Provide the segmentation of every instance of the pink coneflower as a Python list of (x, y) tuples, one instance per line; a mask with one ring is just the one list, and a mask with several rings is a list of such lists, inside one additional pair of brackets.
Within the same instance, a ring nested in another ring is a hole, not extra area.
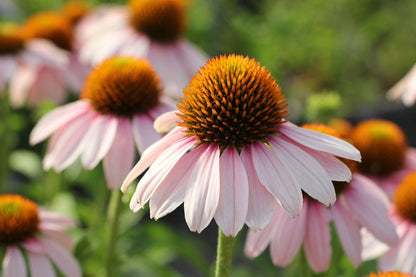
[(80, 267), (70, 252), (72, 247), (72, 240), (64, 230), (70, 228), (75, 227), (75, 223), (69, 218), (41, 209), (32, 201), (19, 195), (3, 194), (0, 197), (0, 248), (6, 249), (4, 258), (2, 262), (2, 270), (1, 275), (4, 277), (24, 277), (28, 276), (28, 270), (31, 277), (41, 277), (56, 276), (54, 266), (65, 276), (70, 277), (75, 277), (82, 276)]
[(126, 57), (113, 57), (98, 65), (90, 74), (85, 84), (80, 100), (55, 109), (43, 117), (34, 128), (30, 137), (30, 143), (35, 144), (52, 135), (46, 156), (43, 162), (45, 170), (52, 168), (58, 171), (63, 170), (75, 161), (77, 157), (81, 156), (81, 161), (84, 167), (90, 169), (94, 167), (104, 158), (104, 171), (110, 188), (115, 189), (119, 188), (125, 176), (133, 164), (135, 156), (135, 144), (141, 154), (147, 146), (162, 137), (153, 128), (153, 121), (159, 115), (173, 108), (168, 102), (160, 98), (161, 90), (158, 76), (149, 63), (145, 60)]
[(279, 202), (285, 211), (292, 216), (298, 215), (302, 208), (302, 189), (326, 205), (335, 203), (335, 192), (331, 180), (349, 180), (352, 174), (347, 167), (332, 155), (336, 155), (350, 159), (359, 160), (361, 155), (354, 147), (344, 141), (322, 133), (297, 127), (284, 119), (287, 115), (287, 103), (279, 87), (268, 71), (254, 60), (237, 55), (230, 55), (214, 58), (198, 71), (184, 91), (185, 96), (178, 106), (179, 110), (163, 116), (155, 122), (157, 129), (163, 130), (175, 124), (179, 125), (162, 139), (151, 146), (143, 154), (141, 159), (125, 179), (123, 186), (123, 190), (150, 165), (150, 168), (140, 181), (130, 203), (131, 210), (137, 211), (149, 201), (151, 217), (157, 219), (176, 209), (180, 204), (184, 203), (185, 217), (190, 230), (200, 232), (214, 219), (226, 236), (235, 236), (246, 222), (250, 228), (262, 229), (270, 220), (275, 203)]
[(407, 140), (405, 135), (401, 128), (396, 124), (390, 121), (382, 119), (369, 119), (361, 122), (356, 126), (350, 136), (353, 144), (361, 153), (362, 157), (362, 161), (357, 167), (358, 171), (372, 180), (384, 190), (391, 199), (395, 189), (400, 181), (411, 171), (416, 169), (416, 150), (408, 146)]
[(365, 277), (415, 277), (409, 274), (396, 271), (383, 272), (379, 271), (378, 273), (369, 273), (371, 274)]
[(81, 44), (80, 54), (81, 60), (91, 64), (96, 64), (109, 57), (116, 55), (130, 55), (148, 59), (159, 74), (165, 87), (166, 94), (177, 99), (181, 96), (182, 89), (191, 79), (200, 66), (206, 62), (207, 58), (205, 54), (187, 41), (182, 37), (186, 28), (186, 0), (130, 0), (127, 8), (119, 6), (101, 8), (93, 12), (82, 21), (78, 28), (78, 39)]
[(410, 71), (396, 84), (388, 91), (387, 96), (388, 98), (393, 99), (401, 99), (402, 102), (407, 106), (411, 106), (415, 103), (416, 99), (416, 65), (414, 65)]

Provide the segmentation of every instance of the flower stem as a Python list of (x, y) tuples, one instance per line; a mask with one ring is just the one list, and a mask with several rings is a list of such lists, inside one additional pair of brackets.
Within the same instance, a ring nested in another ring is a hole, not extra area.
[(107, 277), (112, 277), (116, 276), (115, 273), (115, 265), (117, 262), (115, 258), (116, 256), (116, 245), (118, 234), (119, 219), (122, 205), (122, 195), (121, 191), (116, 189), (111, 191), (111, 197), (108, 212), (108, 221), (110, 230), (109, 231), (109, 239), (107, 251)]
[(219, 232), (218, 231), (218, 236), (217, 255), (216, 262), (215, 277), (228, 277), (230, 274), (231, 264), (233, 253), (233, 251), (234, 237), (230, 236), (225, 236), (225, 235), (220, 228), (218, 228)]
[(0, 117), (4, 120), (0, 129), (0, 144), (2, 148), (0, 152), (0, 193), (6, 193), (8, 189), (8, 181), (9, 167), (8, 163), (10, 151), (9, 138), (9, 127), (10, 113), (11, 113), (8, 100), (7, 93), (3, 92), (4, 95), (0, 98)]

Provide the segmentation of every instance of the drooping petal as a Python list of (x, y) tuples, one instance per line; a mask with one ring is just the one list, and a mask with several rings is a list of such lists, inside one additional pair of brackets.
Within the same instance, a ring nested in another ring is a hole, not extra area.
[(39, 216), (41, 220), (40, 226), (41, 225), (46, 224), (52, 224), (56, 226), (60, 226), (62, 230), (69, 228), (73, 228), (76, 227), (76, 222), (72, 219), (66, 216), (53, 212), (42, 209), (40, 209), (39, 212)]
[(259, 229), (263, 229), (270, 221), (272, 217), (274, 207), (277, 201), (266, 189), (261, 183), (258, 176), (250, 156), (245, 148), (243, 148), (240, 156), (243, 163), (245, 167), (247, 173), (249, 188), (249, 195), (247, 216), (246, 223), (250, 228), (255, 230)]
[(412, 274), (416, 274), (416, 250), (415, 252), (416, 246), (416, 230), (415, 226), (412, 226), (409, 230), (408, 235), (407, 233), (406, 238), (404, 238), (402, 246), (399, 252), (399, 259), (400, 259), (402, 263), (400, 267), (403, 272), (408, 272)]
[(185, 216), (186, 221), (191, 231), (201, 232), (210, 222), (214, 215), (218, 205), (220, 190), (220, 182), (219, 161), (220, 151), (218, 146), (213, 145), (209, 146), (201, 145), (192, 151), (199, 151), (200, 155), (191, 171), (190, 179), (194, 180), (193, 184), (188, 187), (185, 196), (184, 204)]
[(31, 86), (36, 82), (37, 68), (32, 66), (25, 65), (18, 68), (15, 73), (12, 77), (10, 81), (9, 87), (10, 93), (10, 100), (12, 107), (19, 107), (23, 106), (26, 100)]
[(274, 217), (271, 223), (276, 225), (274, 235), (272, 239), (270, 248), (272, 260), (274, 264), (282, 267), (288, 265), (294, 258), (299, 251), (305, 236), (307, 217), (308, 213), (307, 212), (308, 206), (305, 198), (301, 214), (293, 219), (279, 207), (275, 207), (275, 213), (279, 214), (279, 217)]
[(64, 247), (53, 241), (45, 238), (40, 238), (50, 259), (52, 260), (57, 267), (64, 275), (74, 277), (80, 277), (82, 276), (80, 267), (75, 259)]
[(360, 227), (349, 212), (348, 212), (343, 203), (344, 199), (340, 198), (331, 209), (334, 221), (338, 236), (345, 252), (349, 259), (351, 260), (355, 267), (359, 266), (361, 262), (361, 246)]
[(279, 200), (283, 208), (292, 216), (299, 215), (302, 207), (302, 195), (300, 187), (292, 173), (289, 169), (278, 157), (275, 152), (263, 144), (261, 143), (256, 143), (248, 147), (248, 153), (251, 157), (258, 176), (263, 186), (274, 196)]
[(2, 276), (5, 277), (27, 277), (27, 273), (25, 261), (23, 255), (19, 249), (15, 246), (8, 246), (6, 249), (6, 253), (3, 260), (2, 267)]
[(62, 231), (61, 227), (54, 224), (41, 224), (39, 227), (40, 231), (45, 235), (50, 238), (58, 242), (69, 250), (73, 250), (72, 249), (74, 245), (72, 238), (67, 232), (63, 231)]
[[(194, 142), (192, 138), (183, 138), (183, 139), (175, 143), (165, 150), (154, 162), (151, 166), (148, 171), (139, 182), (130, 203), (130, 208), (134, 211), (138, 209), (135, 207), (140, 207), (140, 208), (146, 204), (152, 196), (154, 192), (167, 177), (176, 164), (183, 156), (193, 145)], [(179, 168), (179, 170), (184, 176), (186, 168)]]
[(148, 147), (163, 137), (153, 129), (153, 121), (148, 115), (144, 114), (138, 114), (133, 117), (132, 124), (132, 129), (134, 137), (139, 153), (143, 153)]
[(214, 217), (218, 225), (226, 236), (231, 236), (235, 237), (241, 229), (245, 223), (247, 214), (249, 197), (248, 178), (243, 164), (237, 151), (234, 147), (227, 147), (221, 154), (219, 166), (220, 166), (220, 193), (217, 210)]
[(55, 271), (51, 263), (48, 258), (44, 255), (29, 252), (28, 255), (29, 264), (29, 268), (31, 275), (31, 277), (55, 277), (56, 275)]
[(27, 239), (20, 244), (23, 248), (29, 252), (39, 254), (45, 254), (46, 252), (42, 243), (39, 239), (35, 238), (30, 238), (28, 239)]
[(125, 192), (130, 183), (148, 168), (157, 158), (162, 152), (172, 144), (184, 137), (184, 135), (181, 128), (176, 128), (161, 139), (153, 144), (149, 147), (143, 152), (140, 160), (139, 161), (128, 174), (123, 183), (121, 190)]
[(331, 255), (332, 251), (330, 243), (331, 238), (329, 224), (330, 218), (330, 214), (328, 209), (323, 205), (318, 202), (314, 203), (310, 202), (310, 205), (308, 207), (308, 212), (306, 228), (306, 232), (304, 244), (304, 248), (306, 256), (311, 267), (317, 273), (325, 271), (328, 267), (331, 259)]
[(358, 221), (379, 239), (384, 242), (392, 246), (396, 244), (398, 240), (395, 228), (388, 216), (388, 200), (386, 195), (372, 181), (360, 174), (354, 174), (353, 178), (348, 187), (344, 192), (345, 199), (350, 209), (354, 214)]
[(379, 257), (387, 251), (390, 247), (386, 244), (376, 239), (373, 234), (371, 234), (368, 230), (363, 227), (362, 227), (360, 231), (361, 237), (362, 250), (361, 253), (361, 259), (364, 261), (371, 260)]
[(306, 152), (283, 139), (272, 138), (270, 142), (272, 147), (277, 152), (279, 157), (285, 165), (290, 165), (290, 169), (296, 179), (298, 184), (301, 186), (302, 190), (309, 194), (313, 198), (314, 198), (328, 206), (334, 203), (336, 199), (334, 187), (327, 173), (315, 159)]
[(178, 111), (171, 111), (166, 113), (165, 113), (156, 118), (154, 122), (154, 127), (159, 133), (163, 133), (167, 132), (175, 127), (176, 127), (177, 123), (180, 119), (178, 115), (177, 116)]
[(127, 174), (133, 165), (136, 152), (134, 142), (132, 130), (130, 120), (124, 117), (119, 117), (118, 122), (116, 135), (110, 148), (107, 154), (104, 158), (103, 165), (108, 187), (111, 189), (119, 189), (122, 183), (124, 178)]
[(361, 156), (359, 151), (352, 145), (345, 141), (323, 133), (316, 131), (304, 128), (298, 127), (292, 124), (288, 123), (284, 123), (279, 126), (279, 129), (283, 135), (293, 140), (310, 148), (330, 153), (337, 156), (357, 161), (361, 161)]
[(85, 168), (90, 169), (94, 168), (103, 158), (108, 152), (112, 144), (116, 134), (117, 126), (118, 121), (116, 117), (111, 115), (101, 115), (94, 120), (89, 128), (87, 133), (84, 138), (85, 142), (85, 147), (81, 155), (81, 159), (82, 163)]

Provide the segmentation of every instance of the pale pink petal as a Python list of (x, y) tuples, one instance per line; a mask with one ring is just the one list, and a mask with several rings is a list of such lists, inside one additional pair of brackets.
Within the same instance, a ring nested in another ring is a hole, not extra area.
[(270, 248), (272, 260), (274, 264), (283, 267), (289, 264), (294, 258), (299, 251), (305, 236), (308, 211), (307, 199), (305, 199), (301, 214), (294, 218), (291, 217), (280, 208), (282, 207), (276, 207), (275, 212), (279, 214), (277, 218), (274, 215), (272, 224), (276, 224), (274, 235), (272, 239)]
[(91, 107), (88, 101), (80, 100), (61, 107), (59, 107), (48, 113), (40, 119), (32, 131), (30, 135), (30, 144), (34, 145), (47, 138), (48, 137), (59, 128), (75, 118), (81, 116), (87, 112)]
[(139, 33), (132, 29), (129, 29), (130, 33), (130, 34), (126, 39), (121, 47), (118, 52), (118, 55), (128, 56), (141, 57), (139, 58), (146, 57), (149, 50), (150, 45), (150, 41), (148, 37)]
[(39, 228), (42, 233), (43, 234), (59, 243), (69, 250), (73, 250), (72, 249), (74, 245), (72, 238), (69, 234), (63, 231), (61, 227), (54, 224), (43, 224), (39, 226)]
[(302, 207), (302, 195), (300, 187), (289, 168), (281, 161), (276, 153), (262, 143), (254, 143), (248, 149), (248, 154), (250, 155), (260, 181), (267, 190), (280, 201), (280, 203), (285, 210), (292, 216), (299, 215)]
[(41, 254), (38, 254), (29, 252), (28, 255), (29, 265), (31, 277), (55, 277), (56, 275), (55, 271), (51, 263), (47, 257)]
[(43, 101), (48, 100), (54, 103), (61, 103), (65, 100), (66, 96), (66, 91), (65, 87), (63, 71), (52, 68), (45, 66), (43, 66), (37, 70), (36, 75), (36, 82), (32, 84), (29, 90), (28, 97), (28, 103), (30, 107), (36, 107), (40, 105)]
[(194, 76), (198, 69), (205, 64), (209, 57), (198, 48), (196, 47), (191, 43), (186, 40), (182, 39), (177, 41), (177, 54), (181, 61), (186, 61), (187, 62), (183, 62), (186, 67), (185, 68), (187, 71), (188, 76)]
[(403, 244), (399, 253), (399, 259), (401, 259), (402, 263), (400, 267), (401, 271), (406, 272), (408, 272), (412, 274), (416, 274), (416, 250), (415, 252), (416, 246), (416, 226), (412, 226), (409, 230), (409, 231), (404, 240), (403, 239)]
[(299, 143), (313, 149), (330, 153), (337, 156), (357, 161), (361, 161), (361, 156), (359, 151), (352, 145), (345, 141), (323, 133), (316, 131), (304, 128), (298, 127), (292, 124), (288, 123), (283, 123), (278, 127), (282, 134)]
[(17, 70), (12, 78), (11, 78), (9, 86), (9, 94), (11, 105), (14, 107), (19, 107), (23, 106), (28, 97), (29, 90), (36, 81), (37, 73), (38, 68), (31, 66), (20, 66)]
[(274, 236), (275, 230), (277, 228), (281, 213), (275, 213), (272, 219), (268, 225), (262, 230), (255, 230), (249, 229), (245, 244), (244, 253), (249, 258), (254, 258), (260, 255), (264, 251), (271, 241)]
[(326, 270), (330, 263), (332, 250), (330, 243), (331, 238), (329, 225), (330, 217), (330, 212), (325, 206), (318, 202), (309, 202), (306, 228), (306, 232), (304, 244), (304, 249), (308, 262), (313, 270), (318, 273)]
[(143, 153), (148, 147), (163, 137), (153, 128), (153, 120), (146, 114), (138, 114), (133, 117), (132, 124), (132, 129), (134, 137), (139, 153)]
[(60, 48), (56, 46), (48, 40), (42, 39), (30, 39), (25, 45), (25, 50), (27, 51), (22, 52), (22, 57), (26, 62), (36, 66), (42, 65), (53, 66), (51, 67), (62, 68), (69, 63), (69, 52)]
[(15, 246), (7, 246), (6, 251), (6, 253), (3, 260), (2, 267), (2, 276), (5, 277), (27, 277), (27, 273), (26, 264), (23, 255), (19, 249)]
[(389, 249), (379, 260), (379, 268), (383, 271), (390, 271), (399, 268), (398, 263), (400, 262), (398, 259), (398, 254), (400, 250), (400, 245), (402, 245), (401, 241), (398, 246)]
[[(141, 208), (145, 205), (152, 196), (154, 192), (160, 185), (167, 177), (176, 164), (192, 146), (193, 146), (194, 142), (192, 138), (183, 138), (183, 139), (175, 143), (165, 150), (154, 162), (146, 173), (139, 182), (130, 203), (130, 207), (133, 211), (137, 210), (137, 207)], [(184, 174), (186, 168), (181, 168), (177, 170), (179, 170)]]
[(49, 211), (42, 209), (39, 210), (39, 215), (41, 222), (40, 224), (52, 224), (56, 226), (61, 226), (62, 230), (70, 228), (73, 228), (77, 226), (75, 221), (72, 219), (64, 215)]
[(170, 111), (159, 116), (154, 122), (154, 127), (159, 133), (163, 133), (167, 132), (177, 126), (177, 122), (181, 119), (178, 115), (178, 111)]
[(344, 199), (339, 198), (335, 204), (331, 209), (337, 233), (343, 248), (346, 254), (356, 268), (361, 264), (361, 246), (360, 227), (346, 208), (344, 203)]
[(77, 118), (67, 125), (65, 129), (57, 140), (55, 145), (53, 149), (51, 149), (50, 156), (53, 161), (53, 167), (59, 172), (66, 168), (71, 164), (78, 158), (82, 151), (85, 145), (85, 141), (83, 139), (91, 123), (96, 115), (92, 113), (88, 113), (81, 117)]
[(80, 277), (82, 276), (80, 267), (74, 257), (68, 252), (66, 248), (51, 240), (44, 238), (40, 238), (50, 259), (52, 260), (57, 267), (64, 275), (74, 277)]
[(131, 124), (129, 118), (123, 117), (119, 117), (118, 120), (117, 132), (112, 145), (104, 159), (103, 165), (108, 187), (111, 189), (119, 189), (122, 183), (124, 178), (132, 167), (133, 166), (136, 153), (135, 148)]
[(117, 126), (118, 122), (117, 117), (112, 115), (99, 115), (91, 124), (84, 138), (85, 142), (85, 146), (83, 151), (81, 154), (81, 161), (85, 168), (90, 169), (94, 168), (103, 158), (108, 152), (111, 146), (116, 135)]
[(219, 161), (220, 151), (218, 146), (209, 146), (201, 145), (192, 151), (200, 151), (200, 155), (190, 173), (190, 179), (194, 180), (193, 184), (189, 185), (187, 189), (184, 202), (185, 218), (190, 230), (200, 232), (210, 223), (216, 211), (219, 199), (220, 189), (220, 182)]
[(375, 238), (373, 234), (371, 234), (368, 230), (363, 227), (362, 227), (360, 231), (361, 237), (362, 249), (361, 253), (361, 257), (363, 261), (371, 260), (379, 257), (387, 251), (390, 247), (386, 244), (381, 242)]
[(177, 208), (181, 204), (183, 203), (187, 187), (195, 181), (189, 177), (196, 160), (199, 156), (199, 151), (191, 151), (178, 161), (166, 177), (160, 184), (157, 189), (153, 194), (149, 204), (150, 212), (150, 216), (155, 218), (156, 220)]
[(334, 187), (327, 173), (317, 161), (310, 155), (296, 146), (288, 142), (285, 139), (273, 138), (270, 141), (271, 146), (276, 152), (284, 164), (290, 165), (290, 169), (303, 191), (310, 195), (313, 198), (328, 206), (334, 203), (336, 199)]
[(46, 252), (44, 247), (41, 241), (37, 238), (29, 238), (20, 244), (23, 248), (29, 252), (39, 254), (45, 254)]
[(414, 65), (410, 71), (396, 84), (387, 92), (387, 97), (391, 99), (396, 99), (401, 98), (403, 103), (408, 106), (409, 106), (413, 105), (416, 100), (416, 65)]
[(266, 189), (261, 183), (249, 154), (247, 153), (247, 149), (243, 148), (241, 152), (241, 159), (245, 167), (246, 172), (247, 172), (249, 188), (249, 195), (247, 216), (246, 223), (250, 228), (255, 230), (259, 229), (263, 229), (269, 222), (272, 216), (274, 207), (277, 201)]
[(121, 190), (125, 192), (130, 183), (148, 168), (157, 158), (162, 152), (174, 143), (184, 137), (183, 129), (178, 127), (173, 130), (165, 136), (160, 140), (156, 142), (149, 147), (143, 152), (140, 160), (139, 161), (128, 174), (123, 183)]
[(242, 228), (246, 220), (249, 197), (248, 178), (244, 166), (236, 149), (232, 146), (226, 148), (222, 153), (220, 157), (220, 193), (217, 210), (214, 217), (218, 225), (226, 236), (231, 236), (235, 237)]
[(392, 246), (396, 244), (398, 240), (395, 228), (388, 216), (388, 201), (387, 197), (372, 181), (360, 174), (354, 174), (351, 182), (348, 187), (344, 192), (345, 199), (350, 209), (354, 214), (358, 221), (379, 239), (384, 242)]

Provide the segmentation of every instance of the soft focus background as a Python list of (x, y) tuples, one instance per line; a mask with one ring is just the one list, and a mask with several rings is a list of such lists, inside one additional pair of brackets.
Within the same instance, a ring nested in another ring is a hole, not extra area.
[[(382, 117), (391, 119), (404, 128), (411, 144), (415, 145), (416, 135), (412, 127), (416, 119), (415, 109), (405, 109), (401, 104), (385, 101), (385, 94), (412, 66), (416, 60), (416, 1), (410, 0), (395, 1), (381, 0), (328, 1), (316, 0), (303, 1), (281, 0), (190, 0), (187, 38), (212, 56), (225, 53), (236, 53), (250, 56), (266, 67), (281, 86), (288, 99), (291, 119), (296, 122), (324, 120), (334, 116), (348, 118), (354, 122), (367, 117)], [(37, 111), (26, 109), (12, 110), (2, 98), (0, 134), (1, 192), (11, 192), (20, 193), (39, 202), (50, 209), (70, 215), (78, 221), (80, 228), (72, 231), (76, 241), (76, 255), (82, 266), (86, 276), (101, 276), (105, 261), (105, 246), (102, 242), (107, 236), (105, 225), (107, 214), (109, 192), (105, 185), (101, 167), (91, 171), (83, 171), (79, 164), (75, 164), (61, 174), (43, 171), (41, 165), (45, 150), (45, 143), (32, 147), (28, 146), (28, 135), (38, 119), (53, 107), (46, 103)], [(212, 271), (216, 245), (216, 227), (214, 223), (201, 234), (196, 234), (189, 231), (184, 221), (182, 208), (156, 222), (150, 220), (146, 210), (133, 214), (128, 208), (129, 195), (125, 195), (118, 246), (119, 256), (119, 276), (208, 276)], [(240, 233), (236, 246), (232, 276), (275, 276), (282, 270), (273, 266), (267, 251), (253, 262), (245, 258), (242, 251), (245, 237), (245, 230)], [(57, 10), (65, 0), (15, 0), (10, 3), (0, 0), (1, 19), (21, 22), (32, 13), (43, 10)], [(365, 263), (355, 272), (350, 262), (339, 252), (334, 252), (334, 260), (340, 261), (332, 264), (328, 272), (316, 276), (362, 276), (375, 269), (375, 261)], [(301, 254), (282, 274), (293, 276), (293, 272), (306, 264)], [(107, 3), (125, 4), (125, 1), (106, 1), (90, 0), (91, 5)], [(333, 244), (339, 244), (334, 237)]]

